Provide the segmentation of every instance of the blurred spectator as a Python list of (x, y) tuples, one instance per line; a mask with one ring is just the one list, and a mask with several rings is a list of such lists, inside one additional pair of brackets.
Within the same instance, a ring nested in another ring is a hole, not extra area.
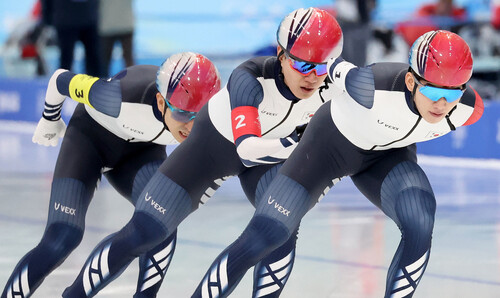
[(491, 3), (492, 14), (491, 23), (494, 29), (495, 28), (496, 30), (500, 30), (500, 0), (492, 0)]
[(411, 19), (397, 24), (395, 29), (396, 33), (400, 34), (410, 47), (418, 37), (427, 32), (439, 29), (445, 29), (457, 33), (460, 28), (467, 22), (467, 12), (464, 8), (453, 5), (453, 0), (438, 0), (434, 3), (423, 4), (415, 13)]
[(110, 68), (114, 46), (116, 42), (120, 42), (122, 50), (122, 55), (126, 67), (132, 66), (134, 64), (133, 45), (134, 21), (133, 7), (132, 0), (100, 0), (99, 17), (99, 33), (101, 37), (104, 74), (106, 77), (110, 73)]
[(492, 54), (496, 56), (500, 56), (500, 41), (499, 37), (500, 29), (500, 0), (492, 0), (490, 4), (492, 13), (491, 19), (491, 23), (492, 27), (495, 31), (494, 42), (493, 52)]
[(55, 27), (57, 34), (60, 53), (60, 68), (71, 70), (74, 58), (74, 50), (76, 42), (79, 41), (83, 44), (85, 51), (85, 65), (86, 73), (93, 76), (102, 76), (101, 63), (100, 42), (98, 32), (98, 16), (99, 0), (41, 0), (42, 6), (42, 11), (44, 23)]
[(342, 55), (344, 59), (360, 67), (365, 66), (366, 62), (367, 50), (368, 42), (372, 35), (372, 32), (370, 26), (371, 13), (375, 7), (377, 1), (373, 0), (336, 0), (335, 2), (336, 10), (336, 17), (344, 33), (344, 45)]
[(55, 44), (55, 34), (53, 34), (53, 30), (43, 24), (41, 14), (41, 3), (39, 0), (35, 0), (29, 16), (19, 22), (14, 28), (7, 39), (4, 48), (7, 52), (11, 51), (16, 53), (15, 58), (25, 61), (31, 61), (35, 64), (34, 71), (37, 76), (43, 76), (47, 74), (47, 66), (43, 57), (43, 53), (46, 46)]

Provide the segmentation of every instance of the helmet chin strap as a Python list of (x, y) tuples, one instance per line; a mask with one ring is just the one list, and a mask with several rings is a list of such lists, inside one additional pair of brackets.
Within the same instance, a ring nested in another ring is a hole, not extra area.
[(166, 112), (167, 105), (165, 104), (162, 117), (163, 127), (161, 131), (152, 139), (148, 142), (152, 142), (154, 141), (161, 136), (164, 131), (169, 131), (169, 130), (165, 122)]
[(417, 87), (418, 87), (416, 83), (414, 81), (414, 84), (412, 92), (411, 91), (412, 99), (414, 100), (416, 92)]
[(282, 56), (284, 55), (284, 51), (282, 47), (278, 55), (277, 56), (278, 59)]
[(163, 111), (162, 120), (163, 120), (162, 122), (164, 127), (162, 131), (160, 132), (161, 134), (164, 130), (169, 131), (170, 131), (167, 125), (166, 124), (166, 118), (165, 120), (167, 107), (166, 103), (165, 103)]
[(414, 85), (413, 88), (411, 92), (411, 101), (413, 105), (416, 112), (421, 116), (420, 112), (417, 107), (415, 102), (416, 92), (417, 87), (418, 87), (416, 83), (414, 81)]

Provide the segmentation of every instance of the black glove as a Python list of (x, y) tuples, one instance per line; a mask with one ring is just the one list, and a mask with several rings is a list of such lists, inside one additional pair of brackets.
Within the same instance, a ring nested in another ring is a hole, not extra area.
[[(300, 140), (302, 136), (307, 125), (307, 123), (302, 125), (296, 126), (295, 130), (291, 133), (291, 134), (284, 138), (281, 138), (282, 141), (288, 138), (290, 138), (296, 143), (298, 143)], [(291, 142), (287, 141), (285, 141), (289, 143)], [(287, 146), (284, 147), (288, 147), (288, 144)]]
[(297, 134), (298, 140), (299, 142), (300, 140), (301, 139), (304, 132), (308, 124), (309, 123), (305, 123), (305, 124), (297, 126), (295, 129), (295, 133)]

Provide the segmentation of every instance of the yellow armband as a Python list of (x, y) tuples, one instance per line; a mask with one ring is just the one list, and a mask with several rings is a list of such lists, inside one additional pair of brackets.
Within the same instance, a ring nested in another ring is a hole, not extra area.
[(93, 108), (95, 108), (90, 104), (89, 97), (89, 93), (92, 86), (99, 78), (83, 74), (76, 74), (71, 80), (69, 85), (69, 89), (70, 97), (76, 101), (82, 103), (86, 104)]

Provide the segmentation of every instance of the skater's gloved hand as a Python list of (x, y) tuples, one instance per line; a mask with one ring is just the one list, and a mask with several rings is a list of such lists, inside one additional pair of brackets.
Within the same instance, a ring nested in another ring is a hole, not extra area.
[(302, 125), (297, 126), (293, 132), (287, 137), (291, 138), (294, 142), (299, 142), (302, 137), (303, 134), (307, 126), (307, 123)]
[(53, 121), (48, 120), (42, 117), (38, 123), (32, 138), (32, 141), (35, 143), (46, 146), (57, 146), (58, 142), (59, 142), (59, 138), (63, 138), (66, 130), (66, 125), (61, 118), (59, 120)]
[(304, 124), (303, 124), (296, 127), (295, 131), (297, 135), (298, 139), (298, 141), (300, 141), (305, 130), (308, 124), (308, 123)]

